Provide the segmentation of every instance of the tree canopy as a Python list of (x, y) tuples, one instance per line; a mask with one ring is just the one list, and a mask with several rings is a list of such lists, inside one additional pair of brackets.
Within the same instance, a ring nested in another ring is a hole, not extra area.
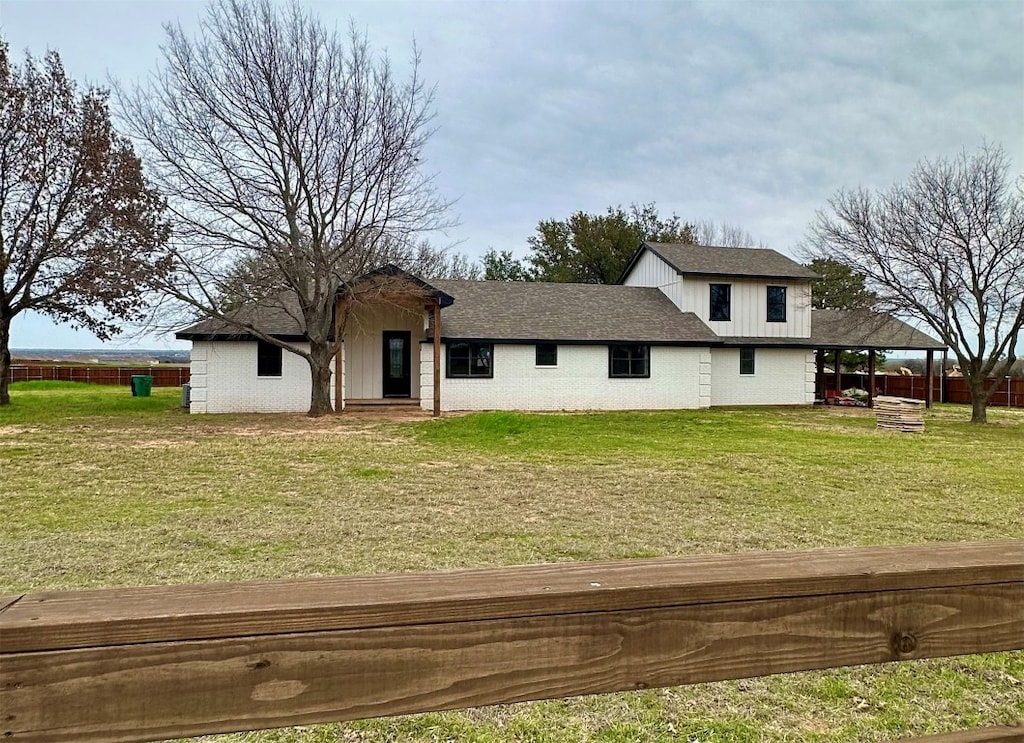
[(692, 229), (675, 214), (662, 220), (653, 204), (641, 205), (632, 204), (628, 209), (610, 206), (605, 214), (590, 214), (580, 211), (563, 220), (552, 219), (541, 221), (528, 241), (530, 253), (527, 259), (531, 276), (538, 281), (593, 283), (614, 283), (619, 279), (642, 241), (693, 243)]
[(839, 309), (843, 310), (862, 309), (873, 309), (878, 300), (877, 295), (866, 288), (864, 275), (850, 266), (829, 258), (816, 258), (807, 263), (808, 268), (818, 274), (820, 278), (812, 281), (812, 307), (816, 309)]
[(0, 289), (0, 406), (10, 402), (7, 384), (11, 321), (20, 313), (31, 310), (91, 331), (103, 340), (120, 331), (123, 321), (137, 316), (145, 305), (141, 292), (156, 277), (166, 275), (171, 265), (162, 251), (169, 234), (161, 198), (145, 181), (142, 164), (129, 141), (115, 132), (109, 113), (107, 92), (93, 87), (80, 92), (66, 73), (58, 53), (51, 51), (40, 61), (30, 56), (19, 66), (11, 61), (7, 42), (0, 40)]
[[(154, 176), (176, 221), (176, 237), (171, 254), (179, 270), (157, 287), (170, 302), (193, 316), (216, 318), (305, 358), (313, 380), (309, 415), (331, 412), (331, 364), (341, 339), (335, 335), (334, 307), (338, 290), (369, 270), (414, 253), (423, 233), (448, 226), (448, 203), (436, 192), (431, 175), (423, 170), (424, 148), (433, 130), (433, 91), (419, 75), (419, 53), (415, 49), (409, 70), (404, 76), (353, 27), (346, 35), (327, 27), (297, 3), (282, 6), (267, 0), (212, 0), (194, 38), (175, 25), (167, 25), (162, 63), (149, 82), (119, 95), (122, 114), (155, 165)], [(263, 333), (253, 313), (232, 313), (238, 301), (271, 310), (276, 303), (296, 318), (310, 343), (299, 348)], [(258, 281), (236, 281), (256, 268)], [(339, 322), (343, 333), (351, 302)]]
[(839, 191), (818, 214), (811, 229), (810, 248), (820, 258), (827, 258), (865, 276), (865, 288), (876, 295), (878, 308), (900, 314), (926, 327), (954, 352), (972, 394), (972, 422), (986, 422), (986, 409), (1003, 376), (1013, 367), (1024, 320), (1024, 176), (1011, 177), (1009, 159), (1001, 147), (985, 144), (975, 153), (964, 152), (953, 158), (921, 161), (905, 181), (873, 194), (863, 188)]

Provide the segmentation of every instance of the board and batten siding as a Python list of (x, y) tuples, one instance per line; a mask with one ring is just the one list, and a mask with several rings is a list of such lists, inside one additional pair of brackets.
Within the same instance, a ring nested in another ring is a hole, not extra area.
[[(304, 358), (287, 351), (282, 352), (282, 374), (278, 377), (261, 377), (257, 375), (257, 343), (238, 341), (193, 341), (190, 368), (190, 413), (249, 413), (305, 412), (309, 410), (311, 394), (311, 378), (308, 364)], [(294, 344), (297, 349), (308, 350), (308, 344)]]
[(658, 256), (649, 251), (644, 251), (635, 265), (623, 282), (626, 286), (649, 287), (659, 288), (681, 311), (691, 311), (684, 308), (683, 287), (681, 278), (676, 271)]
[[(811, 290), (809, 281), (778, 279), (749, 279), (734, 277), (688, 275), (681, 278), (682, 288), (682, 311), (695, 313), (712, 331), (721, 336), (758, 337), (778, 338), (782, 337), (809, 338), (811, 331)], [(729, 321), (710, 321), (710, 288), (711, 284), (731, 284), (731, 309)], [(786, 286), (786, 322), (767, 322), (767, 286)]]
[[(494, 378), (446, 378), (445, 347), (441, 346), (441, 406), (444, 411), (475, 410), (611, 410), (696, 408), (710, 404), (709, 352), (707, 348), (651, 346), (651, 376), (647, 378), (608, 378), (608, 345), (558, 345), (558, 366), (538, 367), (535, 363), (535, 346), (531, 344), (494, 344)], [(425, 342), (421, 347), (420, 388), (431, 389), (433, 382), (433, 348)], [(429, 410), (433, 401), (423, 398), (420, 407)]]
[(815, 352), (805, 349), (755, 348), (755, 373), (751, 375), (740, 375), (740, 349), (730, 348), (711, 348), (711, 406), (738, 405), (798, 405), (813, 404), (815, 396)]
[[(693, 312), (715, 333), (724, 336), (809, 338), (810, 334), (811, 287), (809, 281), (788, 279), (752, 279), (728, 276), (680, 275), (662, 259), (650, 251), (645, 251), (624, 280), (624, 285), (659, 288), (682, 312)], [(710, 321), (710, 288), (711, 283), (731, 284), (731, 318), (729, 322)], [(786, 322), (767, 322), (767, 286), (783, 286), (787, 288)]]
[(372, 305), (358, 308), (351, 313), (345, 333), (344, 396), (345, 400), (378, 399), (383, 398), (383, 331), (410, 331), (411, 398), (420, 398), (420, 379), (419, 374), (421, 341), (425, 340), (425, 311), (386, 305)]

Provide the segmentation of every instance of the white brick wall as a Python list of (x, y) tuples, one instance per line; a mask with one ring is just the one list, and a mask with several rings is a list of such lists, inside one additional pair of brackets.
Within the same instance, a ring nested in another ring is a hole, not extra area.
[(711, 353), (711, 405), (769, 405), (812, 404), (814, 399), (814, 352), (805, 349), (755, 348), (755, 375), (743, 375), (739, 373), (740, 357), (739, 348), (712, 348)]
[[(257, 342), (216, 342), (194, 341), (191, 354), (191, 413), (264, 412), (305, 412), (310, 408), (311, 382), (308, 364), (301, 356), (285, 351), (282, 356), (282, 375), (278, 377), (257, 377)], [(308, 348), (308, 344), (296, 344), (296, 347)]]
[[(535, 345), (496, 344), (494, 350), (494, 377), (481, 379), (450, 379), (445, 376), (445, 348), (442, 344), (441, 410), (558, 410), (671, 409), (700, 407), (702, 399), (710, 399), (710, 388), (702, 395), (701, 357), (708, 349), (656, 346), (651, 346), (651, 377), (644, 379), (609, 379), (608, 374), (608, 346), (559, 345), (557, 367), (536, 367), (535, 362)], [(432, 346), (424, 343), (421, 347), (421, 390), (431, 390), (433, 382)], [(432, 395), (423, 395), (420, 406), (427, 410), (432, 408)]]

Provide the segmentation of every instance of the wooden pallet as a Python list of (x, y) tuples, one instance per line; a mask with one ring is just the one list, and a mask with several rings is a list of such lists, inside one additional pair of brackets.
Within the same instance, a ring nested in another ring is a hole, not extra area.
[(920, 400), (887, 396), (879, 396), (874, 399), (874, 406), (878, 429), (883, 430), (918, 433), (923, 432), (924, 428), (923, 414), (925, 402)]

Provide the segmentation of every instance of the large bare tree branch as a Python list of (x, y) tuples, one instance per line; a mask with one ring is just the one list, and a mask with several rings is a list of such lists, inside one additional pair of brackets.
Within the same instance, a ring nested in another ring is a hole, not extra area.
[[(333, 335), (335, 298), (354, 278), (416, 245), (419, 233), (447, 228), (449, 204), (436, 193), (431, 176), (422, 171), (423, 150), (432, 132), (434, 92), (418, 77), (419, 53), (414, 51), (410, 73), (403, 81), (386, 56), (375, 56), (365, 36), (351, 27), (346, 35), (329, 29), (296, 2), (283, 7), (268, 0), (212, 0), (196, 36), (188, 37), (179, 26), (167, 25), (163, 62), (146, 84), (118, 91), (121, 113), (154, 164), (153, 177), (165, 195), (176, 223), (174, 254), (180, 269), (154, 287), (163, 298), (156, 304), (166, 319), (172, 307), (192, 318), (214, 318), (306, 358), (313, 381), (310, 415), (330, 412), (330, 365), (341, 340)], [(284, 340), (266, 334), (254, 312), (241, 307), (272, 307), (293, 317), (309, 341), (309, 350), (297, 349)]]
[(838, 192), (817, 215), (808, 244), (812, 254), (841, 263), (865, 276), (868, 288), (878, 296), (879, 307), (916, 320), (931, 329), (955, 354), (972, 393), (972, 421), (985, 422), (987, 406), (1003, 377), (1013, 366), (1024, 326), (1024, 176), (1011, 181), (1009, 159), (1000, 147), (987, 144), (974, 154), (963, 153), (951, 160), (922, 161), (905, 182), (873, 194), (861, 189)]

